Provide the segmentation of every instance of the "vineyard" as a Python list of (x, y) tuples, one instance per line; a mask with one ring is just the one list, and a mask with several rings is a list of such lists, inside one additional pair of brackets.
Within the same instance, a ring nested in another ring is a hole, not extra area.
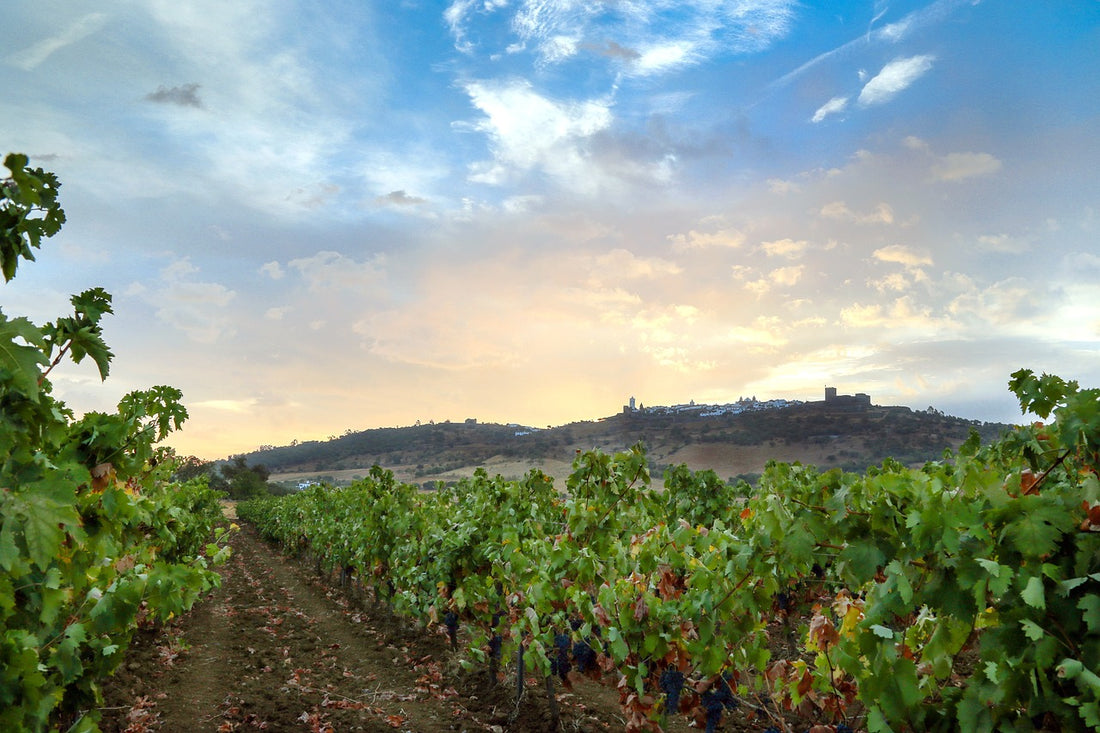
[[(627, 731), (656, 731), (687, 718), (710, 733), (732, 714), (761, 730), (840, 733), (844, 731), (1081, 730), (1100, 728), (1100, 390), (1023, 369), (1008, 382), (1023, 411), (1042, 419), (983, 446), (976, 433), (956, 451), (916, 469), (891, 460), (860, 474), (772, 461), (755, 486), (673, 466), (654, 490), (643, 446), (622, 453), (578, 452), (564, 487), (534, 469), (518, 482), (480, 472), (456, 484), (425, 492), (377, 466), (347, 489), (318, 486), (288, 497), (243, 502), (237, 512), (272, 542), (427, 634), (446, 634), (452, 655), (496, 685), (511, 684), (509, 721), (522, 720), (524, 706), (538, 696), (558, 729), (560, 690), (593, 680), (616, 692)], [(103, 683), (121, 664), (135, 632), (178, 618), (221, 580), (212, 569), (230, 554), (217, 495), (201, 480), (180, 485), (170, 480), (177, 462), (159, 443), (187, 417), (179, 391), (163, 385), (125, 395), (114, 413), (76, 414), (53, 395), (49, 376), (58, 365), (90, 359), (105, 379), (113, 356), (102, 338), (100, 319), (111, 312), (111, 296), (97, 287), (72, 297), (73, 313), (43, 325), (0, 314), (0, 730), (96, 731), (102, 718)], [(0, 269), (7, 281), (64, 222), (54, 176), (10, 154), (0, 184)], [(271, 603), (259, 608), (271, 621), (305, 615)], [(234, 572), (258, 588), (248, 566), (238, 562)]]
[[(616, 688), (628, 731), (660, 730), (673, 716), (685, 716), (711, 732), (731, 710), (775, 731), (1073, 730), (1100, 727), (1100, 391), (1022, 369), (1009, 382), (1023, 409), (1048, 422), (1021, 427), (985, 447), (975, 436), (956, 452), (916, 469), (890, 460), (861, 474), (772, 462), (756, 486), (726, 483), (710, 472), (670, 469), (662, 492), (652, 490), (643, 447), (619, 454), (579, 453), (563, 491), (535, 469), (519, 482), (480, 474), (431, 493), (398, 482), (381, 467), (349, 488), (315, 487), (293, 496), (241, 504), (237, 512), (272, 540), (428, 630), (444, 630), (467, 667), (485, 669), (493, 679), (514, 679), (514, 716), (532, 695), (543, 696), (553, 712), (558, 689), (586, 676)], [(531, 674), (543, 681), (529, 690)]]

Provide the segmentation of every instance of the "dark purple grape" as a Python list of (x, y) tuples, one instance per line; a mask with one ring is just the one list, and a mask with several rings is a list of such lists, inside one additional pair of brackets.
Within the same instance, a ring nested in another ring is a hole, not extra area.
[(564, 681), (567, 677), (568, 672), (572, 669), (569, 659), (570, 645), (570, 636), (567, 634), (556, 634), (554, 641), (557, 653), (551, 660), (551, 673), (556, 674)]
[(705, 733), (715, 733), (718, 725), (721, 721), (723, 711), (725, 707), (719, 693), (712, 688), (703, 693), (701, 700), (706, 716), (706, 722)]
[(684, 675), (678, 670), (674, 668), (667, 668), (662, 673), (659, 682), (660, 689), (666, 693), (666, 714), (674, 714), (678, 712), (681, 693), (684, 683)]
[(581, 673), (585, 673), (596, 666), (596, 660), (597, 656), (595, 652), (587, 642), (582, 640), (574, 643), (573, 648), (573, 657), (577, 664), (577, 668)]

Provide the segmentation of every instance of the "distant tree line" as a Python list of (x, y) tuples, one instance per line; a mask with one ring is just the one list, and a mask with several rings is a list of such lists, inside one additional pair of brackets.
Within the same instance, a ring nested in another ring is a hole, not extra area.
[(245, 455), (236, 455), (223, 462), (204, 461), (192, 456), (183, 461), (175, 476), (176, 480), (183, 481), (205, 475), (211, 489), (225, 492), (231, 500), (241, 500), (290, 493), (285, 489), (268, 481), (271, 472), (263, 464), (249, 465)]

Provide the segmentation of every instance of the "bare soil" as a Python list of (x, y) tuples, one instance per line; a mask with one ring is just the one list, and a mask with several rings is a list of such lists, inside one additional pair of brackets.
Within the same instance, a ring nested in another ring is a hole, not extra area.
[[(354, 731), (430, 733), (488, 731), (495, 733), (544, 732), (553, 728), (543, 679), (527, 678), (522, 703), (516, 707), (514, 664), (493, 681), (485, 669), (464, 670), (444, 633), (421, 629), (392, 615), (388, 609), (352, 591), (347, 592), (300, 561), (284, 557), (246, 525), (230, 537), (234, 556), (219, 570), (224, 582), (186, 615), (161, 629), (138, 632), (119, 671), (106, 683), (101, 729), (107, 732), (144, 733), (148, 731), (312, 731), (318, 733)], [(586, 678), (574, 677), (571, 689), (555, 686), (562, 731), (592, 733), (624, 730), (617, 691)], [(727, 733), (764, 730), (768, 722), (741, 708), (732, 712), (718, 729)], [(684, 733), (690, 729), (688, 718), (674, 715), (665, 730)]]
[[(145, 630), (135, 637), (122, 668), (107, 682), (101, 728), (105, 731), (374, 731), (432, 733), (463, 731), (549, 731), (550, 717), (542, 682), (529, 678), (523, 702), (516, 715), (514, 679), (489, 680), (486, 671), (466, 671), (458, 664), (445, 636), (418, 629), (393, 617), (386, 609), (352, 598), (298, 562), (283, 558), (246, 526), (232, 537), (233, 557), (220, 571), (224, 582), (186, 616), (157, 631)], [(583, 680), (573, 692), (557, 688), (563, 730), (589, 732), (623, 730), (617, 692)]]

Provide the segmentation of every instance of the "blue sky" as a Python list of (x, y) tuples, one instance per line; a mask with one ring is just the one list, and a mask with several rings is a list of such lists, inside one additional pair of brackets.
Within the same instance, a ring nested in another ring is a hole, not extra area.
[(453, 2), (143, 1), (10, 0), (0, 7), (0, 26), (14, 30), (0, 49), (0, 145), (58, 173), (69, 224), (0, 293), (0, 308), (45, 321), (67, 310), (68, 294), (101, 285), (116, 297), (105, 333), (118, 358), (105, 385), (89, 364), (54, 372), (56, 390), (77, 410), (106, 409), (131, 389), (166, 383), (182, 388), (192, 418), (172, 444), (207, 458), (364, 428), (463, 418), (542, 425), (612, 415), (633, 395), (644, 404), (732, 401), (743, 395), (819, 400), (825, 384), (870, 393), (874, 403), (936, 408), (971, 419), (1021, 421), (1005, 382), (1020, 366), (1100, 385), (1100, 52), (1100, 2), (1026, 3), (959, 0), (904, 2), (457, 0)]

